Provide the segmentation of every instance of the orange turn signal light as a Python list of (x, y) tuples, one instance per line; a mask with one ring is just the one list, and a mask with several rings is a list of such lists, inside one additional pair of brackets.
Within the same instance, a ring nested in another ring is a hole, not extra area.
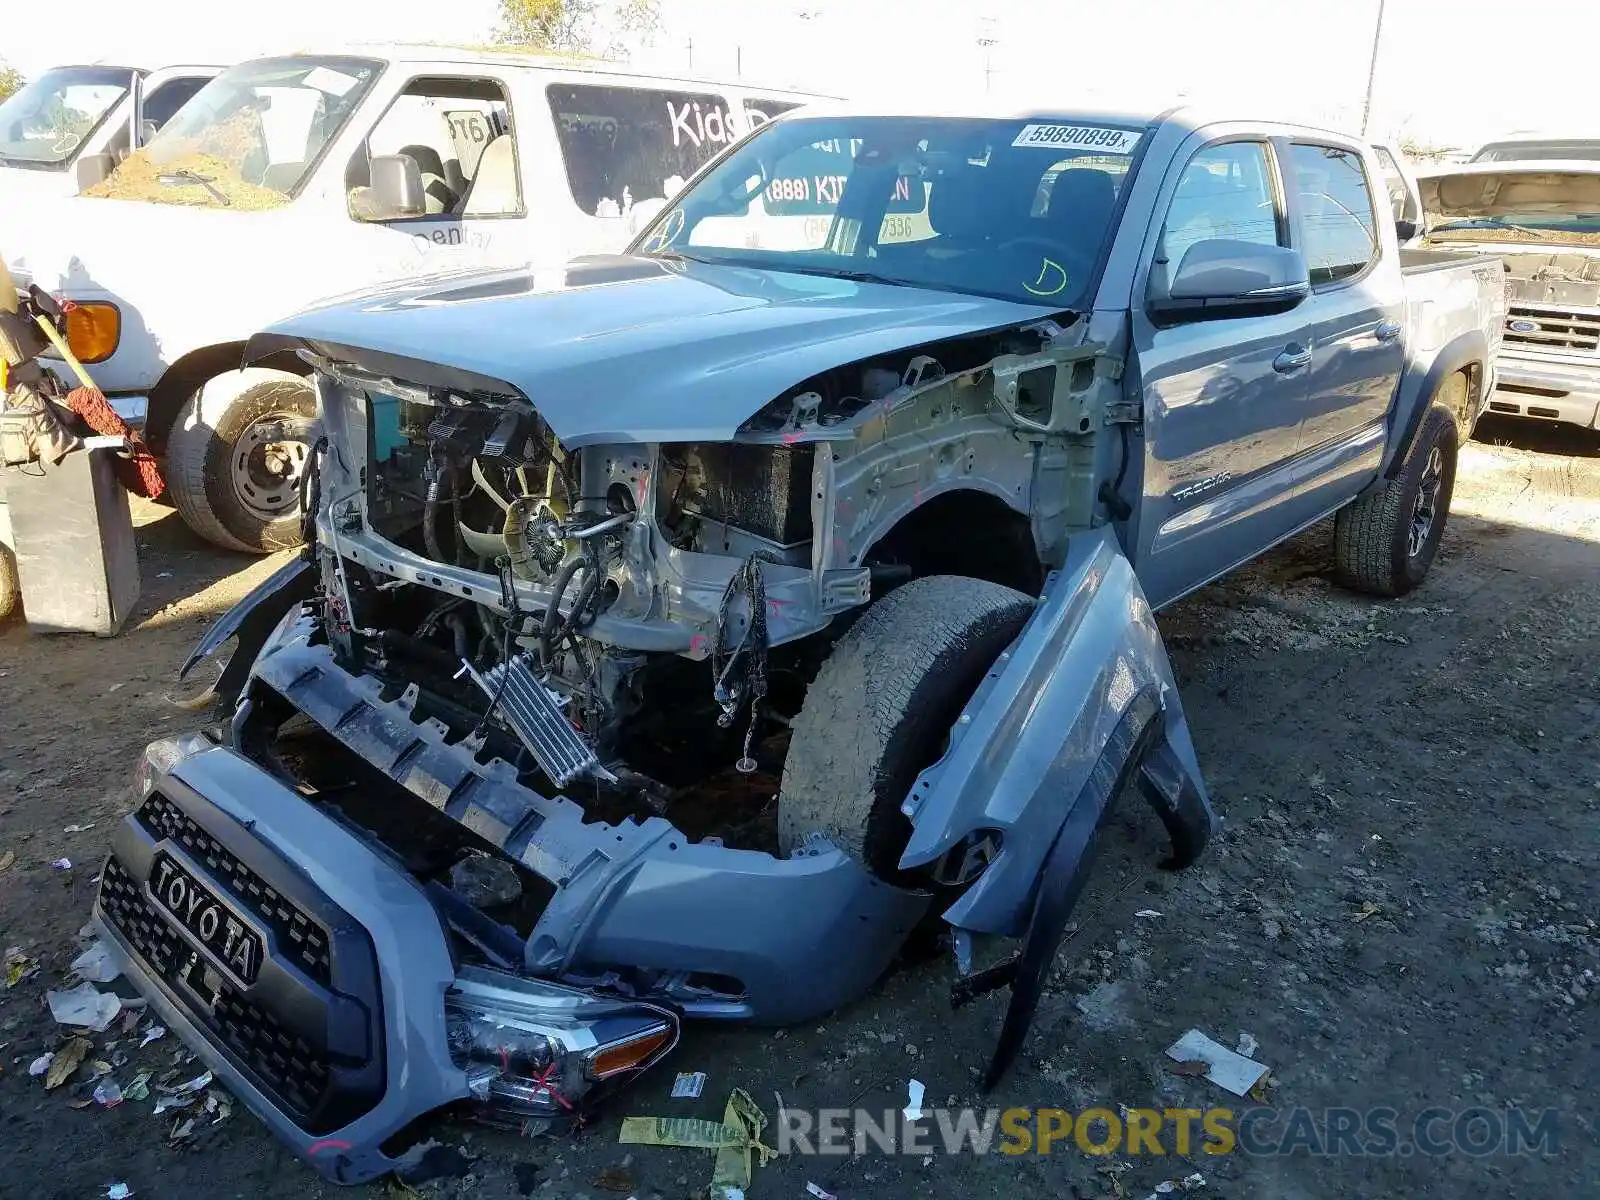
[(78, 360), (87, 365), (104, 361), (114, 353), (120, 341), (120, 311), (116, 305), (108, 302), (80, 302), (65, 311), (67, 345)]
[(589, 1072), (593, 1078), (602, 1079), (620, 1072), (639, 1068), (675, 1039), (676, 1031), (672, 1026), (663, 1026), (624, 1041), (607, 1045), (594, 1054), (589, 1061)]

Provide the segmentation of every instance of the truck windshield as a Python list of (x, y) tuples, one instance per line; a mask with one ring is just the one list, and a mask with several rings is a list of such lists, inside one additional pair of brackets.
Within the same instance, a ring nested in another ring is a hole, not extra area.
[(112, 67), (63, 67), (46, 71), (0, 104), (0, 164), (16, 166), (63, 169), (74, 158), (85, 141), (129, 91), (135, 73), (131, 69)]
[(1485, 162), (1540, 160), (1600, 160), (1600, 141), (1571, 141), (1532, 142), (1514, 142), (1485, 145), (1468, 161)]
[(1084, 303), (1142, 135), (1138, 129), (1033, 120), (818, 116), (782, 118), (764, 127), (669, 202), (633, 244), (636, 253), (976, 294), (1065, 309)]
[(143, 149), (126, 160), (112, 176), (86, 194), (185, 205), (264, 209), (285, 204), (294, 196), (328, 145), (360, 102), (382, 64), (364, 59), (294, 57), (251, 61), (225, 71), (199, 91)]

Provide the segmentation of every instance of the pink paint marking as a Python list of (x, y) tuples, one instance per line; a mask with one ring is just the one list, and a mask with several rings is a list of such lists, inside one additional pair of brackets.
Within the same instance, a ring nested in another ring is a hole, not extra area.
[(337, 1139), (323, 1139), (312, 1144), (308, 1149), (307, 1153), (311, 1156), (316, 1156), (327, 1150), (349, 1150), (352, 1144), (348, 1141)]
[(790, 432), (782, 434), (782, 441), (786, 444), (793, 444), (801, 440), (801, 434), (794, 432)]

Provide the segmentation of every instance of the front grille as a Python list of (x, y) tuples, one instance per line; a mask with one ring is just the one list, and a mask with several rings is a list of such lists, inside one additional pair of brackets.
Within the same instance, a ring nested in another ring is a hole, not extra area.
[[(210, 1012), (187, 1005), (190, 1015), (229, 1048), (275, 1102), (311, 1133), (320, 1132), (311, 1119), (328, 1094), (332, 1069), (328, 1057), (288, 1030), (269, 1013), (222, 981), (212, 980), (217, 995)], [(190, 951), (146, 897), (140, 884), (114, 856), (104, 866), (99, 899), (104, 915), (155, 972), (174, 995), (185, 998), (190, 988), (184, 976), (190, 969)]]
[(331, 966), (327, 931), (262, 879), (177, 807), (175, 803), (159, 793), (152, 793), (135, 817), (157, 840), (168, 838), (183, 846), (194, 859), (204, 865), (238, 903), (252, 912), (272, 931), (279, 954), (284, 955), (311, 978), (326, 987), (331, 985)]
[[(1600, 349), (1600, 314), (1538, 308), (1522, 305), (1511, 305), (1508, 310), (1503, 342), (1547, 349), (1593, 351)], [(1531, 324), (1537, 327), (1531, 330), (1518, 330), (1511, 327), (1517, 324)]]

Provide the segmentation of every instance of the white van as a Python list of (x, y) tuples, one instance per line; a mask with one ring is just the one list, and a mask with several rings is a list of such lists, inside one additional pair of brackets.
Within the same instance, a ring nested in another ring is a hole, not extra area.
[(0, 104), (0, 212), (13, 214), (30, 202), (74, 195), (80, 187), (79, 165), (89, 166), (92, 178), (102, 176), (162, 127), (222, 68), (198, 65), (172, 66), (152, 71), (134, 67), (96, 64), (59, 66), (45, 71)]
[(814, 98), (802, 94), (639, 74), (581, 60), (412, 46), (334, 55), (301, 55), (253, 60), (224, 71), (110, 179), (7, 238), (13, 273), (79, 305), (70, 330), (90, 372), (125, 416), (144, 423), (151, 446), (164, 451), (174, 501), (190, 527), (222, 546), (261, 553), (298, 542), (298, 483), (315, 432), (315, 399), (296, 360), (239, 371), (243, 342), (254, 331), (319, 299), (421, 274), (500, 265), (556, 266), (579, 254), (620, 250), (689, 175), (750, 129)]

